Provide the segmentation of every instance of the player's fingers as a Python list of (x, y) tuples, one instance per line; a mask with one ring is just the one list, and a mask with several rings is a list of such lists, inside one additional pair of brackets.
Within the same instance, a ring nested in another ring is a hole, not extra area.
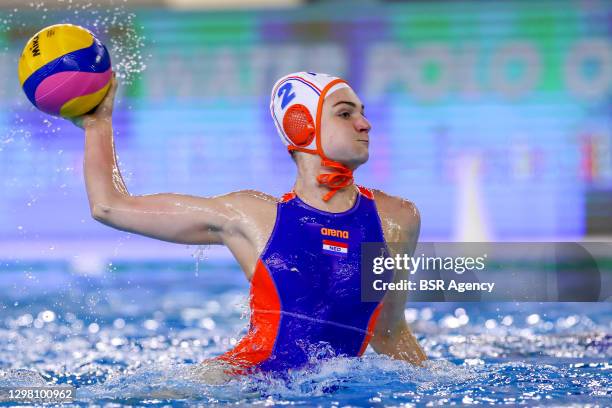
[(118, 82), (116, 78), (116, 74), (117, 73), (113, 72), (113, 75), (111, 79), (111, 90), (113, 94), (116, 92), (118, 86)]
[(100, 106), (101, 110), (108, 111), (106, 110), (112, 109), (118, 85), (118, 84), (113, 72), (113, 76), (111, 79), (111, 83), (108, 91), (101, 103)]

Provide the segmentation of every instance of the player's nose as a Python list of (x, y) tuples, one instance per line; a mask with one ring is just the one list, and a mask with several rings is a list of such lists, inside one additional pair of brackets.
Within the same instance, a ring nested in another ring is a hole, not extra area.
[(355, 127), (357, 131), (362, 132), (368, 133), (371, 129), (371, 125), (369, 121), (363, 116), (361, 116), (355, 123)]

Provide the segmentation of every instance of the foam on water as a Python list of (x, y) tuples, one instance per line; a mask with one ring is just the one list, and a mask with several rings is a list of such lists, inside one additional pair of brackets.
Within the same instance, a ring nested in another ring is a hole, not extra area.
[[(559, 407), (560, 402), (575, 403), (604, 403), (609, 396), (611, 381), (604, 376), (611, 366), (606, 363), (560, 366), (551, 364), (516, 362), (495, 363), (476, 366), (456, 365), (446, 360), (432, 361), (422, 368), (414, 367), (380, 356), (369, 355), (361, 359), (336, 357), (312, 368), (292, 372), (288, 378), (281, 379), (261, 374), (235, 378), (227, 383), (210, 385), (202, 382), (194, 373), (194, 365), (171, 363), (146, 364), (133, 370), (111, 375), (102, 383), (78, 387), (77, 402), (84, 404), (107, 402), (130, 404), (148, 404), (178, 402), (228, 404), (245, 404), (258, 402), (267, 405), (310, 404), (393, 405), (404, 403), (430, 403), (437, 405), (476, 404), (541, 404), (548, 401)], [(22, 370), (11, 370), (0, 373), (0, 386), (41, 385), (45, 382), (38, 373)]]
[(610, 395), (611, 324), (609, 303), (560, 304), (466, 303), (411, 304), (406, 315), (431, 360), (423, 367), (417, 367), (368, 351), (362, 359), (336, 356), (323, 346), (312, 350), (312, 356), (325, 356), (327, 360), (281, 376), (258, 374), (228, 379), (217, 366), (205, 368), (198, 363), (230, 349), (245, 332), (248, 318), (245, 314), (247, 285), (238, 269), (212, 270), (209, 264), (200, 265), (200, 273), (178, 272), (179, 266), (168, 268), (129, 268), (117, 263), (110, 272), (89, 276), (76, 275), (68, 270), (22, 270), (22, 266), (3, 267), (3, 279), (0, 283), (0, 386), (15, 385), (72, 384), (77, 387), (77, 405), (107, 402), (130, 404), (240, 404), (367, 405), (396, 406), (403, 403), (430, 403), (434, 405), (470, 404), (474, 403), (543, 405), (596, 404), (604, 406)]

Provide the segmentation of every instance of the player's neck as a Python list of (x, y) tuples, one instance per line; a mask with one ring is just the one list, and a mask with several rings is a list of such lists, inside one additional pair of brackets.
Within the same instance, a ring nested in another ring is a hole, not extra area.
[(330, 169), (324, 168), (320, 165), (320, 158), (317, 161), (309, 160), (298, 165), (298, 176), (294, 185), (293, 190), (301, 200), (313, 207), (324, 211), (333, 212), (343, 212), (353, 207), (358, 193), (356, 186), (352, 185), (348, 186), (337, 191), (327, 202), (322, 199), (330, 190), (329, 188), (320, 184), (317, 180), (317, 176), (324, 172), (328, 172)]

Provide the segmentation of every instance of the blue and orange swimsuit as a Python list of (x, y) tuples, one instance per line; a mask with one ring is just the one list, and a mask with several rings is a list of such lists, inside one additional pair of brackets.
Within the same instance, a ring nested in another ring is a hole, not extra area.
[(364, 353), (371, 338), (382, 303), (383, 292), (377, 301), (365, 302), (361, 300), (361, 242), (384, 242), (383, 232), (372, 192), (360, 186), (353, 208), (341, 213), (332, 213), (319, 210), (306, 204), (294, 193), (287, 193), (277, 205), (277, 216), (273, 231), (259, 259), (251, 282), (250, 295), (251, 318), (248, 332), (235, 347), (217, 358), (238, 367), (240, 373), (254, 368), (264, 371), (281, 371), (305, 366), (318, 351), (326, 350), (334, 355), (359, 356)]

